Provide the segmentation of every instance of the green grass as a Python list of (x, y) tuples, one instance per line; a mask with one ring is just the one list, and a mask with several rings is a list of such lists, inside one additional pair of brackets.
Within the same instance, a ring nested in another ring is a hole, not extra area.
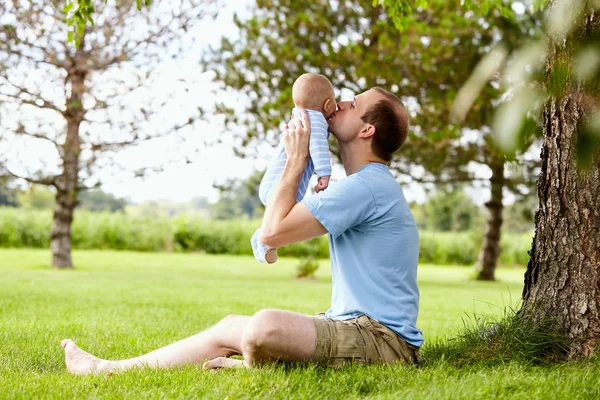
[(172, 370), (153, 370), (133, 371), (112, 376), (75, 377), (66, 373), (60, 339), (70, 337), (85, 349), (103, 358), (126, 358), (144, 353), (195, 333), (215, 323), (227, 314), (251, 314), (262, 308), (280, 308), (311, 314), (324, 310), (329, 306), (330, 278), (327, 262), (322, 261), (317, 280), (293, 280), (296, 259), (283, 259), (274, 266), (258, 264), (249, 257), (217, 256), (194, 254), (140, 253), (105, 251), (78, 251), (73, 256), (78, 268), (73, 271), (55, 271), (48, 268), (50, 252), (39, 250), (0, 250), (0, 398), (242, 398), (363, 398), (511, 398), (599, 398), (600, 364), (597, 360), (580, 363), (541, 365), (515, 361), (490, 365), (473, 364), (459, 367), (440, 356), (439, 344), (447, 342), (463, 329), (463, 319), (474, 314), (502, 315), (505, 306), (517, 306), (522, 287), (523, 269), (503, 269), (498, 271), (499, 283), (469, 281), (470, 270), (464, 268), (420, 266), (421, 311), (418, 324), (426, 336), (425, 357), (429, 353), (428, 362), (418, 368), (395, 366), (350, 366), (338, 370), (295, 366), (272, 366), (259, 369), (208, 373), (195, 366)]

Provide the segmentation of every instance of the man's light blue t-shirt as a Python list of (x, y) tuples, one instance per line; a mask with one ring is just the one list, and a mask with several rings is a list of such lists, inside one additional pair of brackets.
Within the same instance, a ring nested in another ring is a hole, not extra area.
[(318, 194), (305, 198), (303, 202), (318, 221), (328, 230), (332, 273), (332, 305), (324, 317), (342, 320), (353, 318), (365, 314), (390, 328), (412, 345), (421, 346), (423, 342), (422, 332), (416, 327), (418, 312), (419, 292), (416, 280), (418, 260), (419, 240), (416, 224), (399, 184), (395, 180), (386, 165), (379, 163), (371, 163), (364, 166), (357, 172), (337, 182), (331, 183), (328, 188)]

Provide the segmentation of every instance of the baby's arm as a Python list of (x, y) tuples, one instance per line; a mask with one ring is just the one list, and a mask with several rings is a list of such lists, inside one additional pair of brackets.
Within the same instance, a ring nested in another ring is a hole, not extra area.
[(329, 180), (332, 170), (329, 153), (329, 149), (327, 139), (327, 126), (325, 122), (321, 123), (321, 121), (313, 123), (311, 120), (311, 130), (309, 150), (312, 161), (320, 183), (314, 188), (318, 192), (324, 189), (328, 186)]

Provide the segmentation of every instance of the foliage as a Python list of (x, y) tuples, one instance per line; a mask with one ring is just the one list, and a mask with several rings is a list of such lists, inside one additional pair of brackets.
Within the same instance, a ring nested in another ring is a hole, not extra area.
[(533, 230), (534, 226), (534, 218), (536, 210), (538, 207), (538, 203), (537, 194), (532, 193), (531, 195), (526, 196), (520, 200), (513, 203), (505, 207), (505, 219), (504, 226), (506, 230), (513, 232), (529, 232)]
[[(596, 35), (581, 35), (586, 19), (598, 11), (600, 5), (597, 1), (577, 0), (573, 1), (563, 0), (537, 0), (532, 2), (518, 1), (487, 0), (482, 2), (467, 1), (461, 2), (486, 18), (495, 12), (513, 20), (519, 13), (508, 7), (514, 3), (532, 12), (544, 9), (544, 34), (528, 38), (515, 47), (501, 43), (488, 51), (475, 68), (468, 68), (472, 72), (456, 97), (452, 113), (460, 120), (477, 111), (472, 103), (487, 90), (489, 80), (496, 80), (503, 95), (491, 125), (498, 144), (505, 153), (512, 154), (527, 147), (532, 133), (538, 130), (536, 121), (543, 105), (570, 92), (586, 98), (587, 116), (578, 128), (578, 139), (576, 149), (577, 159), (581, 167), (589, 167), (593, 161), (595, 151), (600, 142), (600, 113), (596, 104), (600, 69), (598, 65), (600, 49)], [(405, 13), (405, 1), (382, 0), (378, 2), (386, 7), (395, 26), (401, 31), (413, 21), (415, 13)], [(555, 50), (555, 45), (567, 40), (574, 56), (567, 59), (549, 57)], [(427, 11), (429, 4), (421, 4)]]
[[(172, 217), (138, 216), (121, 213), (98, 213), (81, 210), (76, 212), (72, 230), (74, 249), (110, 249), (146, 251), (170, 251), (201, 252), (213, 254), (252, 255), (250, 240), (251, 235), (260, 224), (260, 220), (207, 220), (193, 215), (181, 214)], [(50, 239), (51, 210), (30, 210), (10, 208), (0, 208), (0, 247), (21, 247), (48, 248)], [(476, 262), (481, 237), (473, 232), (434, 232), (421, 230), (420, 235), (420, 263), (446, 265), (450, 264), (463, 265), (471, 265)], [(529, 258), (528, 253), (531, 241), (531, 233), (507, 234), (502, 235), (500, 261), (506, 265), (525, 265)], [(329, 244), (326, 235), (318, 238), (284, 247), (278, 250), (279, 255), (285, 257), (306, 257), (329, 258)]]
[[(184, 215), (173, 220), (173, 239), (176, 246), (184, 251), (198, 251), (215, 254), (252, 255), (250, 239), (255, 230), (261, 225), (259, 220), (246, 220), (206, 221), (188, 218)], [(308, 241), (297, 243), (278, 249), (278, 256), (287, 256), (300, 257), (313, 256), (326, 259), (329, 255), (328, 239), (324, 236)]]
[(315, 276), (315, 272), (319, 269), (319, 263), (315, 257), (308, 256), (310, 257), (302, 257), (296, 267), (296, 278), (311, 278)]
[[(97, 213), (80, 211), (76, 213), (72, 228), (72, 243), (75, 248), (84, 249), (125, 249), (143, 251), (168, 251), (173, 249), (170, 220), (158, 220), (150, 218), (133, 217), (120, 213)], [(52, 216), (51, 209), (39, 210), (9, 209), (0, 209), (0, 247), (23, 247), (46, 248), (50, 247), (50, 236)]]
[[(218, 103), (232, 132), (236, 126), (242, 126), (244, 132), (237, 147), (246, 151), (242, 154), (252, 154), (254, 144), (265, 139), (275, 141), (281, 124), (286, 118), (292, 105), (291, 86), (298, 75), (306, 71), (320, 72), (329, 77), (340, 94), (357, 93), (374, 86), (382, 86), (394, 92), (405, 100), (411, 110), (411, 127), (409, 143), (397, 156), (392, 166), (395, 171), (421, 181), (466, 182), (474, 179), (469, 163), (488, 165), (498, 164), (503, 158), (494, 143), (489, 128), (495, 103), (500, 94), (496, 84), (487, 85), (466, 120), (457, 124), (450, 111), (458, 89), (469, 77), (478, 60), (500, 40), (512, 49), (537, 30), (535, 21), (530, 15), (509, 19), (494, 11), (483, 20), (457, 3), (439, 0), (427, 2), (427, 8), (406, 16), (409, 20), (407, 32), (400, 33), (387, 21), (390, 17), (380, 6), (372, 6), (372, 0), (334, 2), (323, 0), (307, 5), (287, 0), (275, 1), (259, 1), (249, 20), (234, 19), (241, 34), (231, 39), (223, 38), (221, 46), (205, 58), (204, 67), (215, 71), (215, 81), (227, 90), (235, 90), (245, 94), (245, 113), (241, 113), (239, 101), (234, 105)], [(512, 190), (517, 190), (508, 178), (506, 185)], [(449, 51), (459, 45), (461, 52)]]
[(481, 225), (482, 214), (480, 208), (466, 195), (462, 189), (456, 189), (452, 190), (444, 190), (436, 192), (433, 196), (429, 197), (427, 201), (423, 206), (424, 220), (426, 229), (436, 231), (465, 231), (474, 229), (477, 226)]
[(79, 208), (91, 211), (107, 211), (109, 212), (124, 211), (127, 201), (121, 198), (117, 198), (112, 194), (104, 192), (99, 189), (94, 189), (96, 190), (83, 191), (78, 194)]
[(29, 186), (28, 188), (22, 191), (18, 192), (17, 197), (19, 206), (28, 209), (50, 209), (54, 208), (55, 202), (56, 192), (49, 188), (42, 186)]
[(126, 213), (135, 216), (158, 218), (167, 218), (182, 214), (186, 214), (201, 219), (208, 219), (210, 216), (210, 205), (207, 197), (203, 196), (193, 197), (189, 202), (176, 202), (165, 200), (147, 200), (137, 204), (133, 204), (126, 206)]
[(452, 264), (467, 265), (472, 265), (477, 261), (478, 245), (472, 240), (470, 233), (445, 233), (421, 231), (420, 236), (419, 262), (424, 263), (438, 263), (442, 265)]
[(76, 214), (72, 229), (72, 243), (74, 248), (81, 249), (104, 249), (150, 251), (171, 251), (173, 247), (173, 241), (171, 224), (169, 220), (159, 220), (148, 217), (132, 217), (126, 214), (118, 213), (98, 213), (81, 211)]
[[(66, 14), (66, 23), (69, 28), (66, 41), (74, 43), (75, 47), (79, 47), (82, 36), (87, 25), (93, 26), (94, 24), (93, 15), (96, 9), (95, 9), (93, 0), (66, 0), (62, 13)], [(148, 6), (151, 4), (151, 0), (140, 0), (136, 0), (136, 6), (139, 12), (142, 5)], [(108, 0), (104, 1), (108, 4)]]
[(14, 177), (6, 176), (0, 176), (0, 206), (9, 206), (13, 207), (18, 205), (17, 196), (17, 190), (13, 186)]
[(228, 179), (223, 183), (214, 185), (219, 189), (220, 194), (218, 202), (211, 206), (211, 214), (213, 218), (219, 219), (256, 218), (261, 217), (264, 212), (264, 206), (260, 201), (258, 195), (258, 190), (265, 171), (255, 171), (247, 178), (243, 180), (234, 178)]

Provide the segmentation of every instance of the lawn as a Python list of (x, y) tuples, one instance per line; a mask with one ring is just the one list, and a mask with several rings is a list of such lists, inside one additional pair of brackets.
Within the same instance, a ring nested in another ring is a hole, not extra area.
[[(418, 369), (398, 366), (349, 366), (337, 370), (312, 367), (272, 366), (259, 369), (206, 372), (195, 366), (172, 370), (139, 370), (110, 376), (75, 377), (66, 373), (60, 339), (70, 337), (84, 349), (102, 358), (128, 358), (157, 348), (206, 328), (228, 314), (251, 314), (262, 308), (280, 308), (311, 314), (328, 309), (330, 290), (330, 276), (327, 263), (323, 262), (316, 280), (293, 280), (295, 259), (284, 259), (272, 266), (258, 264), (249, 257), (214, 256), (195, 254), (80, 251), (73, 254), (77, 269), (72, 271), (57, 271), (47, 268), (51, 253), (41, 250), (0, 250), (0, 398), (231, 398), (350, 398), (367, 397), (390, 398), (540, 398), (599, 398), (600, 363), (596, 361), (548, 366), (538, 366), (512, 362), (498, 365), (457, 367), (448, 364), (442, 359), (429, 360)], [(498, 272), (499, 282), (489, 283), (469, 280), (470, 270), (463, 267), (440, 267), (424, 265), (420, 267), (421, 310), (418, 323), (426, 336), (425, 357), (428, 344), (451, 340), (463, 327), (463, 320), (476, 315), (501, 315), (505, 307), (518, 305), (524, 270), (504, 269)]]

